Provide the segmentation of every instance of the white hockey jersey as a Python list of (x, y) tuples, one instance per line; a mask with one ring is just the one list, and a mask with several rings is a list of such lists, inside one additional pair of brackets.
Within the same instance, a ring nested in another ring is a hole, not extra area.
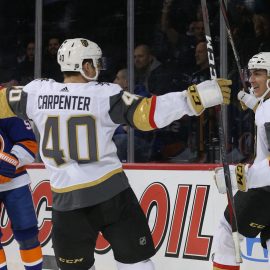
[[(268, 141), (266, 131), (266, 126), (268, 122), (270, 125), (270, 98), (260, 103), (255, 113), (255, 122), (257, 130), (256, 137), (256, 157), (253, 164), (248, 170), (248, 188), (254, 188), (270, 186), (270, 141)], [(268, 127), (268, 132), (269, 132), (268, 136), (270, 136), (270, 131)]]
[(188, 105), (185, 91), (172, 93), (157, 97), (145, 98), (136, 96), (122, 90), (119, 86), (115, 84), (91, 82), (87, 83), (58, 83), (53, 80), (35, 80), (25, 86), (23, 90), (14, 88), (7, 90), (8, 103), (13, 112), (21, 117), (32, 119), (37, 127), (40, 134), (40, 154), (43, 161), (50, 174), (50, 180), (54, 202), (53, 207), (57, 210), (65, 211), (90, 206), (108, 200), (129, 186), (128, 181), (122, 169), (122, 165), (117, 156), (116, 149), (112, 139), (115, 130), (121, 122), (142, 130), (149, 130), (163, 127), (180, 118), (185, 114), (194, 115)]

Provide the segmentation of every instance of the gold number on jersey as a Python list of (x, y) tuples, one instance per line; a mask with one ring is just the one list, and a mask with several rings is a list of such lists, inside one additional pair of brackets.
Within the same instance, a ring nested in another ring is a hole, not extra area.
[[(98, 160), (97, 138), (96, 133), (96, 129), (95, 118), (89, 115), (82, 116), (74, 116), (70, 117), (67, 121), (67, 138), (69, 150), (69, 158), (76, 161), (81, 164), (93, 162)], [(54, 159), (54, 160), (58, 166), (63, 164), (66, 162), (64, 158), (64, 151), (60, 149), (60, 144), (61, 132), (66, 132), (63, 130), (59, 130), (59, 116), (49, 116), (46, 121), (45, 125), (43, 142), (42, 143), (42, 152), (45, 157)], [(87, 157), (80, 157), (79, 144), (81, 140), (86, 140), (86, 147)], [(83, 132), (83, 136), (80, 137), (81, 133), (79, 132), (80, 126), (86, 131), (87, 135), (85, 137), (85, 132)], [(49, 143), (51, 144), (49, 147)]]

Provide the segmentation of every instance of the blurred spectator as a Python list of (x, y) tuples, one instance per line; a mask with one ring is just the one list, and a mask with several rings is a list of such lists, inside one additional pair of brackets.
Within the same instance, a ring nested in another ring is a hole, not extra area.
[(154, 56), (151, 51), (149, 46), (144, 44), (142, 44), (135, 47), (134, 54), (135, 75), (135, 84), (139, 84), (144, 85), (146, 89), (149, 93), (150, 95), (149, 84), (149, 79), (151, 75), (154, 71), (158, 73), (161, 68), (161, 62), (158, 61)]
[(163, 94), (169, 91), (172, 91), (171, 82), (172, 82), (171, 71), (164, 66), (153, 54), (149, 46), (145, 44), (142, 44), (135, 47), (134, 54), (135, 76), (135, 85), (143, 85), (148, 94), (159, 95)]
[[(241, 63), (242, 68), (251, 57), (256, 53), (258, 49), (257, 47), (254, 28), (254, 24), (252, 20), (252, 16), (251, 11), (247, 9), (245, 5), (240, 3), (235, 3), (235, 5), (228, 3), (229, 19), (231, 26), (232, 33), (235, 45), (238, 51), (239, 56)], [(229, 72), (232, 72), (232, 70), (236, 70), (237, 73), (237, 68), (235, 63), (231, 46), (228, 46), (228, 54), (229, 68)]]
[(56, 37), (50, 37), (48, 41), (48, 46), (47, 44), (46, 52), (42, 60), (42, 76), (45, 78), (49, 78), (53, 79), (58, 82), (62, 82), (63, 80), (63, 76), (59, 65), (57, 62), (57, 53), (58, 49), (60, 46), (60, 39)]
[[(158, 132), (157, 137), (160, 143), (160, 161), (168, 160), (171, 162), (179, 162), (181, 163), (192, 162), (196, 160), (201, 162), (205, 162), (207, 157), (205, 145), (208, 134), (209, 118), (210, 112), (209, 110), (199, 117), (184, 117), (178, 121), (174, 121), (172, 124)], [(206, 42), (199, 42), (196, 47), (195, 58), (198, 71), (191, 75), (189, 84), (197, 84), (209, 78), (210, 78), (208, 59)]]
[[(209, 110), (205, 110), (198, 118), (190, 117), (190, 136), (194, 136), (194, 134), (197, 134), (196, 139), (191, 140), (196, 143), (196, 146), (189, 146), (193, 149), (198, 149), (198, 162), (208, 162), (212, 163), (217, 160), (216, 155), (217, 149), (213, 148), (211, 144), (218, 144), (217, 137), (218, 139), (217, 126), (218, 120), (216, 117), (216, 112), (214, 107)], [(195, 50), (195, 57), (197, 68), (198, 70), (192, 74), (191, 79), (191, 84), (198, 84), (210, 78), (209, 63), (208, 58), (207, 43), (204, 41), (198, 43)]]
[(27, 43), (24, 60), (20, 62), (17, 66), (13, 76), (13, 79), (17, 81), (17, 84), (21, 85), (25, 85), (34, 79), (34, 67), (35, 47), (35, 43), (32, 41), (31, 41)]
[(254, 14), (253, 17), (254, 28), (256, 37), (258, 52), (269, 52), (270, 50), (270, 18), (269, 14)]
[[(158, 58), (165, 64), (170, 66), (173, 69), (177, 69), (180, 73), (184, 72), (186, 73), (190, 73), (195, 63), (193, 57), (194, 53), (193, 38), (193, 36), (191, 40), (186, 34), (189, 23), (190, 25), (189, 15), (181, 6), (178, 1), (167, 0), (163, 2), (163, 7), (161, 12), (160, 25), (156, 32), (154, 36), (153, 46), (153, 50)], [(183, 88), (183, 85), (179, 86)]]
[(4, 46), (2, 47), (0, 43), (0, 84), (3, 85), (3, 83), (12, 80), (17, 64), (16, 57), (14, 53), (10, 52), (10, 50)]
[[(138, 130), (134, 130), (134, 152), (135, 150), (134, 158), (136, 162), (147, 162), (151, 160), (152, 154), (152, 147), (155, 131), (142, 132)], [(128, 138), (127, 133), (127, 127), (124, 125), (120, 125), (116, 130), (114, 134), (113, 139), (115, 143), (117, 148), (117, 152), (119, 159), (123, 162), (127, 162), (127, 142)], [(113, 82), (120, 85), (124, 91), (128, 91), (128, 84), (127, 69), (123, 68), (125, 69), (120, 69), (117, 73), (115, 78)], [(135, 86), (134, 93), (141, 96), (148, 97), (150, 96), (148, 92), (141, 86)]]
[(199, 43), (200, 41), (204, 41), (205, 39), (204, 25), (203, 21), (194, 21), (192, 22), (193, 28), (192, 27), (193, 31), (193, 35), (195, 40), (194, 43), (195, 44)]
[[(126, 68), (123, 68), (118, 71), (113, 82), (120, 85), (124, 91), (129, 91), (128, 86), (128, 72)], [(134, 86), (134, 94), (141, 96), (148, 97), (150, 97), (151, 96), (147, 90), (145, 89), (144, 85), (140, 85), (140, 84)]]
[(125, 69), (120, 69), (117, 73), (113, 82), (121, 86), (124, 91), (128, 91), (128, 82), (127, 69), (123, 68)]
[(195, 50), (195, 59), (198, 70), (192, 74), (191, 83), (196, 84), (200, 83), (201, 82), (210, 78), (209, 64), (208, 57), (207, 47), (207, 43), (203, 41), (198, 43)]

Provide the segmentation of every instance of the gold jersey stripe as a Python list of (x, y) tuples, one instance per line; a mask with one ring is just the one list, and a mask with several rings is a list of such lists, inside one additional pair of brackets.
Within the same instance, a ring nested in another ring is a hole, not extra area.
[(134, 113), (133, 117), (133, 121), (136, 128), (143, 131), (149, 131), (154, 129), (150, 124), (149, 118), (150, 114), (151, 105), (152, 101), (152, 97), (150, 98), (143, 98), (139, 104), (138, 105)]
[(119, 168), (110, 172), (98, 179), (94, 181), (89, 182), (81, 184), (79, 184), (71, 186), (64, 188), (57, 188), (51, 187), (51, 190), (57, 193), (63, 193), (72, 191), (89, 187), (97, 185), (105, 181), (111, 177), (112, 176), (118, 173), (120, 173), (124, 170), (121, 168)]
[(6, 95), (6, 91), (7, 89), (5, 88), (0, 90), (0, 109), (1, 107), (0, 114), (0, 119), (5, 118), (12, 117), (16, 116), (15, 115), (11, 109), (8, 103)]

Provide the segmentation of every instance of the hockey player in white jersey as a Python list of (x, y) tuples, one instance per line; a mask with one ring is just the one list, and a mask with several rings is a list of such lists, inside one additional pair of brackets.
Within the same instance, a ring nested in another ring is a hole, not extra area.
[(179, 119), (184, 115), (200, 115), (206, 108), (224, 103), (228, 104), (230, 100), (230, 81), (223, 79), (214, 80), (191, 86), (186, 91), (170, 93), (162, 96), (147, 98), (136, 96), (122, 90), (119, 85), (108, 83), (98, 83), (97, 80), (101, 66), (101, 50), (97, 44), (86, 39), (79, 38), (65, 40), (58, 52), (58, 62), (64, 75), (64, 83), (58, 83), (53, 80), (36, 80), (31, 82), (22, 89), (18, 88), (13, 88), (0, 91), (0, 117), (18, 116), (32, 119), (40, 132), (40, 155), (47, 169), (50, 173), (50, 181), (53, 194), (53, 211), (52, 215), (53, 229), (53, 246), (59, 268), (63, 270), (85, 270), (94, 269), (94, 250), (99, 230), (110, 244), (119, 270), (153, 270), (154, 266), (150, 258), (156, 253), (151, 234), (144, 214), (122, 168), (122, 164), (117, 157), (116, 148), (112, 140), (115, 129), (121, 124), (126, 124), (132, 127), (145, 131), (164, 127), (173, 121)]
[[(240, 234), (250, 238), (255, 237), (260, 233), (262, 246), (268, 249), (268, 258), (270, 258), (270, 216), (268, 213), (270, 202), (270, 107), (270, 52), (263, 52), (253, 56), (249, 61), (248, 66), (250, 75), (249, 80), (252, 87), (251, 94), (240, 91), (238, 98), (242, 102), (249, 108), (255, 111), (255, 123), (257, 128), (256, 155), (254, 162), (251, 166), (247, 164), (230, 165), (230, 172), (233, 187), (239, 190), (234, 197), (234, 200), (238, 225), (238, 229)], [(214, 236), (213, 244), (214, 252), (214, 258), (213, 269), (217, 270), (221, 269), (228, 270), (230, 269), (239, 270), (240, 266), (236, 261), (233, 241), (232, 237), (231, 228), (228, 222), (229, 218), (229, 213), (227, 207), (225, 213)], [(226, 193), (223, 168), (217, 168), (215, 174), (215, 178), (218, 189), (220, 193)]]

